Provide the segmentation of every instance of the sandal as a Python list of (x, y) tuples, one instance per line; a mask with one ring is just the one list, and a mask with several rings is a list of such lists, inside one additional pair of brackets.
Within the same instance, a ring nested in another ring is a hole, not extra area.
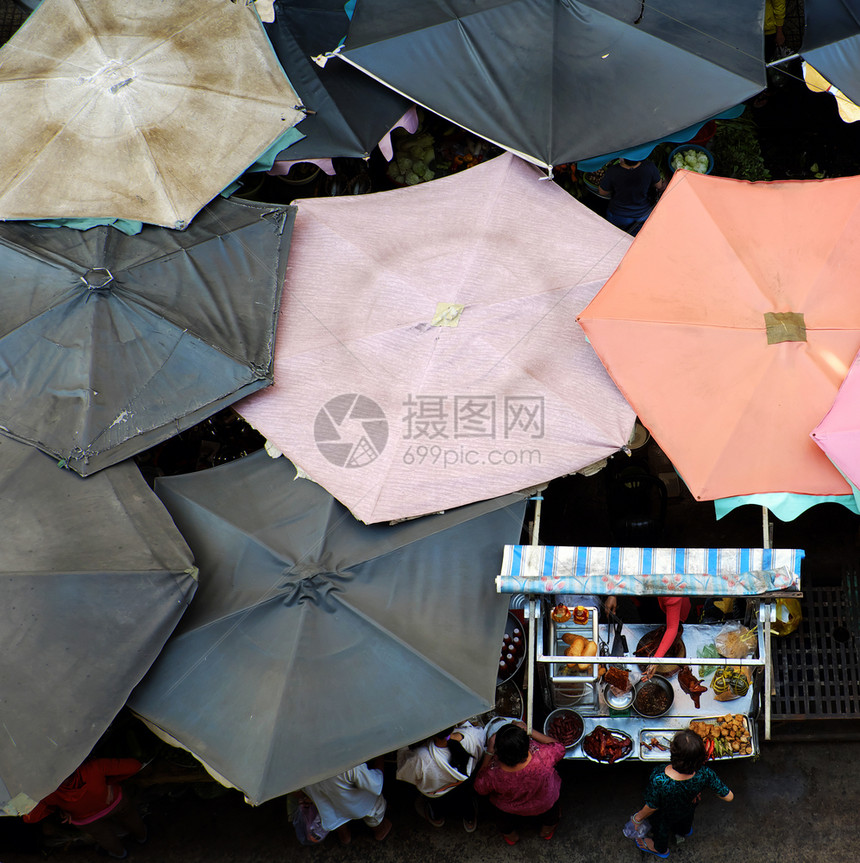
[(647, 846), (644, 839), (636, 839), (635, 844), (639, 850), (661, 858), (668, 858), (669, 854), (668, 850), (664, 853), (657, 852), (656, 850)]
[(551, 840), (555, 833), (558, 823), (548, 828), (542, 826), (539, 832), (540, 837), (545, 840)]
[(502, 837), (506, 843), (510, 846), (516, 845), (519, 840), (519, 835), (515, 832), (510, 834), (502, 834)]

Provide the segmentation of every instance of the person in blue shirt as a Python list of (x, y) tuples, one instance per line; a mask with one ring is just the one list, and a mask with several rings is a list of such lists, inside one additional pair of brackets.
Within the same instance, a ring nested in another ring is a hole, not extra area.
[(633, 161), (621, 158), (618, 163), (607, 167), (598, 187), (599, 194), (610, 199), (607, 209), (606, 218), (613, 224), (632, 235), (636, 234), (653, 209), (651, 198), (651, 192), (660, 193), (666, 184), (655, 164), (647, 160)]

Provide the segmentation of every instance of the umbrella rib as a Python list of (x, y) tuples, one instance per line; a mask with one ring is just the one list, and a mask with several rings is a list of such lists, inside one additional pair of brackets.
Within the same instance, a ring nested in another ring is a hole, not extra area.
[[(0, 204), (14, 191), (19, 181), (25, 180), (33, 174), (36, 170), (37, 158), (43, 156), (48, 148), (65, 130), (61, 127), (49, 138), (34, 156), (27, 165), (20, 170), (14, 176), (10, 177), (5, 189), (0, 195)], [(77, 111), (68, 118), (67, 125), (69, 121), (73, 120), (82, 113), (85, 108), (92, 100), (92, 98), (83, 100), (79, 106)]]
[[(252, 97), (244, 96), (240, 93), (208, 86), (191, 83), (180, 83), (170, 80), (162, 80), (148, 75), (145, 79), (138, 79), (140, 83), (154, 84), (161, 88), (173, 87), (184, 92), (191, 90), (195, 90), (213, 95), (250, 101), (255, 105), (261, 104), (270, 105), (282, 110), (284, 106), (284, 100), (262, 94), (256, 94)], [(303, 105), (292, 106), (292, 110), (303, 110)]]
[[(688, 23), (671, 15), (663, 10), (658, 8), (646, 0), (645, 4), (645, 9), (650, 10), (685, 28), (690, 31), (698, 34), (735, 51), (739, 54), (758, 63), (761, 62), (762, 58), (744, 51), (736, 45), (726, 41), (711, 33), (692, 26)], [(667, 41), (653, 34), (647, 34), (661, 42)], [(728, 69), (724, 64), (715, 63), (723, 68)], [(686, 50), (685, 53), (693, 53)], [(714, 61), (709, 59), (709, 63)]]
[(127, 62), (131, 63), (136, 62), (159, 50), (163, 46), (167, 44), (177, 36), (203, 19), (215, 14), (218, 10), (212, 8), (207, 11), (202, 12), (178, 29), (172, 31), (158, 42), (147, 45), (140, 53), (129, 58)]

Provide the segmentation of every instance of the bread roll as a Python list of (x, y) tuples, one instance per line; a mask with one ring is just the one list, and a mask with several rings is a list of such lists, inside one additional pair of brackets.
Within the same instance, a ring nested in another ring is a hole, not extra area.
[(573, 636), (573, 638), (565, 652), (565, 656), (582, 656), (589, 641), (580, 635)]
[[(578, 655), (589, 657), (597, 655), (598, 650), (598, 646), (593, 640), (587, 640), (583, 649)], [(589, 664), (578, 663), (577, 666), (578, 670), (585, 672), (590, 670), (593, 667)]]

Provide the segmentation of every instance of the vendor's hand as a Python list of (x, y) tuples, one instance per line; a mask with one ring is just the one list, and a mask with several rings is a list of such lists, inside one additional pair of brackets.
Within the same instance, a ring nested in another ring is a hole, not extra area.
[(522, 720), (516, 720), (511, 724), (513, 724), (523, 729), (523, 730), (527, 730), (527, 726), (525, 722)]
[(657, 666), (653, 664), (648, 666), (642, 676), (642, 681), (648, 681), (653, 677), (657, 670)]
[(604, 601), (604, 607), (607, 614), (615, 614), (617, 607), (617, 596), (607, 596)]
[(487, 753), (494, 754), (494, 750), (495, 740), (496, 735), (494, 734), (489, 738), (487, 739), (485, 748)]
[(775, 33), (775, 45), (782, 47), (785, 43), (785, 36), (784, 31), (782, 26), (777, 26)]

